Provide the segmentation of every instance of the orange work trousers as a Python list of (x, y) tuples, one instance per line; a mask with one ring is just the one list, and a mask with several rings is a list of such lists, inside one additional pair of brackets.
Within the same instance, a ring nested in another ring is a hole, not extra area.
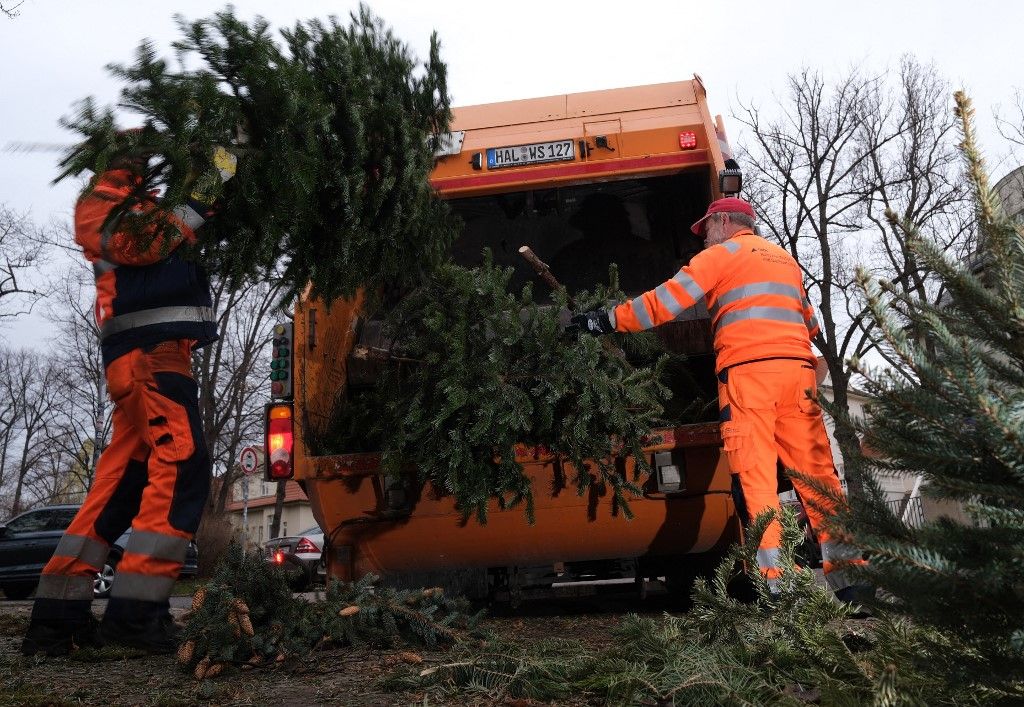
[[(730, 367), (719, 373), (719, 406), (724, 449), (741, 496), (741, 504), (750, 520), (770, 508), (779, 513), (777, 462), (781, 461), (784, 467), (798, 471), (838, 496), (843, 493), (835, 468), (821, 409), (817, 403), (815, 369), (809, 362), (793, 359), (769, 359)], [(824, 572), (829, 586), (837, 592), (850, 584), (842, 568), (858, 560), (859, 556), (853, 549), (833, 541), (824, 520), (834, 512), (834, 504), (801, 479), (793, 478), (793, 483), (821, 546)], [(775, 519), (767, 528), (759, 543), (758, 564), (772, 591), (777, 591), (782, 569), (780, 562), (781, 524)]]
[(33, 621), (79, 621), (89, 617), (95, 573), (103, 567), (112, 545), (130, 526), (132, 530), (118, 563), (106, 615), (112, 618), (138, 620), (166, 614), (170, 592), (178, 576), (189, 543), (197, 529), (209, 491), (211, 465), (200, 423), (197, 388), (190, 369), (191, 340), (167, 341), (147, 349), (135, 349), (111, 362), (106, 371), (108, 393), (114, 404), (112, 438), (100, 458), (94, 479), (84, 502), (43, 571), (33, 607)]

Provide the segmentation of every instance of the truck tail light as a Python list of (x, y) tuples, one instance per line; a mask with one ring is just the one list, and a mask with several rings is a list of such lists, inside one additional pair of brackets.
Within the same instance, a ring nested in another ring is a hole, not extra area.
[(697, 137), (695, 131), (684, 131), (679, 133), (679, 144), (680, 148), (686, 150), (697, 148)]
[(295, 553), (313, 553), (321, 551), (309, 538), (302, 537), (297, 544), (295, 548)]
[(292, 452), (293, 448), (293, 423), (292, 408), (290, 404), (272, 404), (267, 407), (266, 414), (266, 433), (265, 442), (267, 476), (267, 481), (278, 481), (288, 479), (293, 476)]

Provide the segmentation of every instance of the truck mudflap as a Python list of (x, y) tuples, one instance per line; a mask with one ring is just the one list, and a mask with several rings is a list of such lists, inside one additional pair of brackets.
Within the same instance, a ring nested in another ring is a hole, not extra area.
[[(609, 489), (595, 482), (580, 496), (572, 483), (576, 470), (541, 447), (517, 447), (517, 458), (534, 484), (535, 524), (528, 523), (522, 506), (501, 510), (495, 501), (489, 508), (487, 524), (464, 518), (451, 498), (416, 482), (412, 473), (395, 476), (383, 473), (378, 454), (370, 453), (309, 457), (305, 482), (308, 496), (328, 539), (327, 562), (329, 574), (347, 580), (372, 572), (381, 576), (452, 569), (527, 566), (606, 560), (612, 558), (669, 557), (720, 549), (739, 536), (740, 526), (731, 496), (730, 474), (716, 422), (654, 430), (644, 451), (654, 473), (641, 480), (643, 495), (629, 501), (634, 517), (627, 521)], [(629, 457), (619, 461), (619, 472), (632, 479), (636, 461)]]

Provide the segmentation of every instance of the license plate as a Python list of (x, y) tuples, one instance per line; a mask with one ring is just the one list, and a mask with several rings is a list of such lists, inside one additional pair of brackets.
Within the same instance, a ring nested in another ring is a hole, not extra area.
[(559, 161), (570, 161), (575, 159), (575, 144), (572, 139), (563, 140), (514, 146), (491, 148), (487, 148), (487, 163), (488, 169), (496, 169), (510, 167), (515, 167)]

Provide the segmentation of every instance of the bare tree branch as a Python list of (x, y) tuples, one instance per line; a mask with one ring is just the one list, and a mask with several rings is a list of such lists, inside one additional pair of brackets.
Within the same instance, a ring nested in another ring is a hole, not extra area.
[(16, 212), (0, 203), (0, 320), (13, 318), (21, 314), (29, 313), (44, 293), (29, 282), (30, 277), (39, 266), (45, 262), (45, 249), (36, 237), (35, 228), (27, 216)]
[(20, 14), (19, 9), (24, 3), (27, 0), (19, 0), (13, 3), (7, 2), (0, 2), (0, 13), (1, 13), (12, 19), (16, 17)]
[[(932, 68), (905, 57), (896, 73), (872, 76), (854, 68), (830, 83), (820, 73), (807, 69), (790, 76), (786, 94), (776, 98), (770, 114), (755, 106), (741, 106), (736, 118), (750, 130), (752, 143), (744, 149), (750, 190), (763, 230), (789, 251), (801, 265), (809, 294), (819, 307), (820, 334), (813, 341), (828, 365), (837, 407), (848, 414), (850, 377), (845, 361), (871, 352), (883, 356), (872, 336), (871, 320), (855, 285), (856, 268), (862, 264), (910, 294), (935, 302), (940, 293), (936, 279), (914, 258), (903, 234), (895, 231), (882, 215), (887, 207), (896, 210), (952, 255), (972, 252), (973, 221), (959, 167), (949, 87)], [(859, 445), (853, 428), (837, 419), (836, 436), (845, 452)]]

